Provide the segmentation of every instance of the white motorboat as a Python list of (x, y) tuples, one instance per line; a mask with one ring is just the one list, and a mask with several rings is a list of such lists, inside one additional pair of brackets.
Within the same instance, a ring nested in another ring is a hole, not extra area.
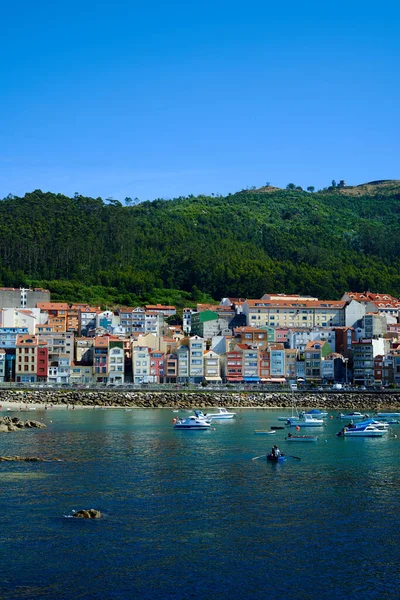
[(349, 428), (345, 427), (338, 435), (342, 435), (345, 437), (381, 437), (387, 433), (387, 430), (381, 430), (372, 425), (368, 425), (364, 428), (357, 428), (359, 427)]
[(291, 418), (287, 420), (287, 425), (289, 426), (304, 427), (320, 427), (325, 425), (323, 419), (318, 419), (314, 418), (310, 415), (306, 414), (305, 416), (304, 414), (304, 420), (294, 420), (293, 422)]
[(338, 417), (338, 418), (343, 420), (344, 419), (352, 420), (357, 419), (361, 419), (368, 418), (368, 415), (364, 414), (366, 413), (362, 413), (355, 411), (350, 412), (345, 414), (341, 413), (340, 414)]
[(280, 416), (278, 417), (278, 421), (283, 421), (287, 422), (288, 418), (289, 419), (293, 421), (297, 421), (300, 420), (300, 416), (293, 415), (291, 416)]
[(269, 435), (273, 435), (277, 432), (274, 430), (254, 430), (255, 435), (256, 434)]
[(175, 423), (174, 424), (174, 429), (197, 430), (207, 430), (210, 426), (210, 422), (196, 416), (192, 415), (184, 419), (180, 418), (174, 419)]
[(219, 413), (207, 413), (204, 415), (207, 420), (218, 420), (231, 419), (235, 417), (237, 413), (233, 412), (228, 412), (226, 408), (218, 408)]

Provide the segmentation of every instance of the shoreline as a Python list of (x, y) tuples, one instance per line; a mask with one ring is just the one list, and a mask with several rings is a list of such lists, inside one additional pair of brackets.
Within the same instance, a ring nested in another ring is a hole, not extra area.
[(377, 412), (400, 412), (400, 398), (397, 394), (367, 393), (363, 394), (342, 392), (325, 394), (317, 393), (286, 393), (244, 392), (190, 391), (180, 392), (176, 391), (154, 392), (144, 391), (120, 392), (116, 391), (26, 390), (0, 390), (0, 412), (13, 411), (47, 410), (72, 410), (84, 408), (137, 409), (205, 409), (223, 407), (235, 409), (266, 409), (277, 410), (290, 409), (294, 406), (299, 410), (306, 410), (314, 408), (343, 411), (356, 410), (367, 410)]

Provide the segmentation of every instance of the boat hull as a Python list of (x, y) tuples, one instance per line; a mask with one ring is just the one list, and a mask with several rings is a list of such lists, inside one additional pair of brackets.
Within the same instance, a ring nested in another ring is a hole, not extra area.
[(270, 431), (266, 430), (255, 430), (254, 433), (256, 434), (265, 435), (273, 435), (277, 432), (274, 430)]
[(318, 440), (318, 436), (292, 436), (285, 439), (288, 442), (315, 442)]
[(175, 426), (174, 424), (174, 429), (181, 430), (205, 430), (209, 429), (209, 425), (204, 424), (202, 425), (190, 425), (176, 424)]
[(353, 431), (349, 431), (343, 432), (343, 436), (346, 437), (382, 437), (386, 432), (381, 430), (371, 431), (362, 431), (364, 430), (357, 431)]
[(282, 462), (285, 460), (285, 456), (283, 455), (281, 455), (277, 457), (270, 454), (266, 455), (266, 460), (269, 462), (277, 463)]

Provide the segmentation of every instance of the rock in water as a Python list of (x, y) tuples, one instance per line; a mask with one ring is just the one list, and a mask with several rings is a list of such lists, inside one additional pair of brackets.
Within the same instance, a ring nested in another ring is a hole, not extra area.
[(37, 462), (44, 461), (45, 459), (37, 457), (32, 457), (12, 456), (0, 456), (0, 462), (9, 461), (33, 462)]
[(89, 510), (82, 509), (74, 513), (73, 516), (79, 518), (100, 518), (101, 516), (101, 512), (97, 510), (93, 509), (89, 509)]

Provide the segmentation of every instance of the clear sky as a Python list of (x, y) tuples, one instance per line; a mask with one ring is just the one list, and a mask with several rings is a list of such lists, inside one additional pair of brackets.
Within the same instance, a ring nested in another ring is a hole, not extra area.
[(399, 147), (400, 139), (400, 5), (399, 0), (374, 2), (351, 0), (342, 1), (198, 0), (187, 1), (77, 0), (16, 0), (1, 5), (0, 82), (0, 198), (10, 193), (21, 195), (33, 189), (123, 200), (126, 196), (147, 199), (202, 193), (226, 193), (267, 183), (284, 188), (288, 182), (318, 188), (330, 185), (332, 179), (345, 179), (349, 185), (379, 179), (400, 179)]

